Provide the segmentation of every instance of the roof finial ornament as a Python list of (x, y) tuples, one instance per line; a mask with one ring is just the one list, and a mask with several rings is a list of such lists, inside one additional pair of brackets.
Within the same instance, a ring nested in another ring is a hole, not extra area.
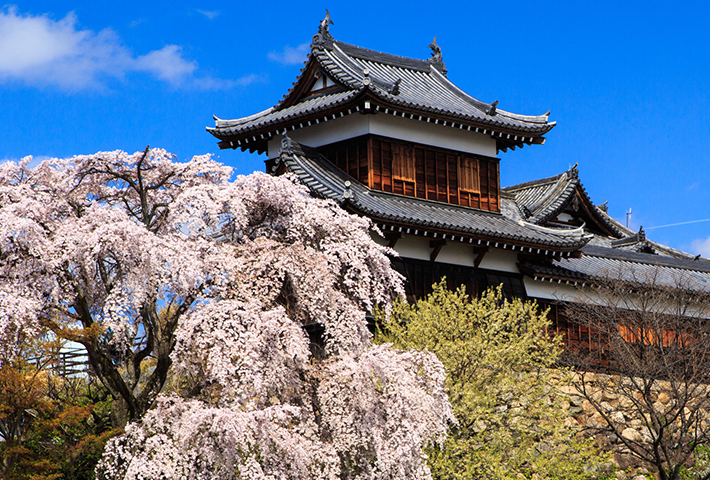
[(288, 135), (286, 129), (284, 129), (283, 136), (281, 143), (281, 151), (290, 153), (291, 151), (292, 145), (292, 141)]
[(328, 29), (329, 29), (329, 25), (334, 25), (334, 23), (331, 18), (327, 9), (326, 10), (326, 15), (325, 17), (320, 23), (319, 29), (319, 33), (324, 36), (328, 36), (330, 35)]
[(429, 63), (433, 66), (440, 70), (442, 74), (446, 75), (447, 71), (445, 68), (445, 64), (443, 61), (441, 50), (437, 43), (437, 36), (435, 36), (433, 40), (429, 45), (428, 48), (432, 49), (432, 57), (428, 59)]
[(496, 114), (496, 108), (499, 102), (498, 100), (497, 100), (492, 103), (490, 108), (487, 113), (492, 116)]
[(637, 237), (639, 241), (644, 241), (646, 240), (645, 231), (644, 231), (642, 226), (641, 225), (637, 234)]
[(328, 10), (326, 8), (326, 14), (324, 19), (320, 21), (318, 33), (313, 36), (312, 43), (315, 45), (322, 45), (326, 39), (332, 41), (333, 39), (332, 35), (329, 32), (329, 25), (335, 25), (331, 18)]

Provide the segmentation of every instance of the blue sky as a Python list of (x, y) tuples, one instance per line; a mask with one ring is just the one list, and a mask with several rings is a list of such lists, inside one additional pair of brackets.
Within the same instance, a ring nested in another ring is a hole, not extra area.
[(500, 154), (503, 186), (557, 174), (578, 162), (582, 181), (594, 203), (609, 202), (609, 213), (622, 222), (631, 208), (631, 227), (643, 225), (651, 239), (710, 257), (710, 221), (654, 229), (663, 225), (710, 219), (710, 30), (707, 26), (710, 8), (706, 2), (408, 2), (142, 2), (32, 1), (5, 5), (0, 13), (0, 160), (17, 159), (27, 155), (57, 157), (119, 149), (131, 152), (150, 146), (165, 148), (184, 159), (207, 152), (245, 174), (263, 167), (264, 158), (235, 151), (219, 151), (214, 138), (205, 131), (214, 114), (222, 118), (239, 118), (270, 107), (280, 99), (297, 75), (311, 39), (327, 6), (335, 23), (330, 32), (339, 40), (404, 56), (427, 58), (429, 41), (437, 34), (451, 80), (470, 94), (488, 103), (499, 99), (500, 108), (522, 114), (540, 114), (550, 109), (557, 126), (547, 136), (547, 144)]

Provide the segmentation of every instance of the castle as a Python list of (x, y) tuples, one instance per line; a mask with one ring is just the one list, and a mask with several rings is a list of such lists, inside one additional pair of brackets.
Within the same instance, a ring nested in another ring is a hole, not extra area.
[(219, 147), (267, 154), (266, 169), (273, 174), (294, 173), (315, 195), (333, 200), (352, 213), (370, 217), (384, 235), (377, 240), (399, 252), (393, 266), (405, 276), (408, 299), (418, 298), (430, 292), (431, 285), (445, 275), (450, 286), (465, 285), (468, 292), (475, 295), (488, 287), (501, 285), (505, 294), (549, 305), (555, 330), (564, 334), (566, 342), (596, 353), (601, 364), (607, 362), (590, 329), (569, 321), (560, 305), (577, 300), (576, 289), (612, 275), (628, 275), (630, 280), (644, 277), (638, 273), (651, 272), (655, 281), (670, 284), (678, 271), (698, 278), (696, 288), (706, 289), (710, 278), (710, 262), (647, 239), (643, 231), (633, 232), (609, 216), (605, 205), (595, 205), (582, 184), (576, 166), (555, 176), (501, 188), (497, 152), (544, 144), (545, 134), (555, 127), (548, 114), (526, 115), (508, 112), (497, 102), (485, 103), (459, 89), (448, 78), (440, 47), (434, 38), (429, 59), (408, 58), (370, 50), (336, 40), (329, 31), (330, 20), (328, 15), (313, 38), (308, 59), (293, 85), (276, 106), (250, 116), (231, 120), (215, 119), (215, 126), (206, 129), (219, 140)]

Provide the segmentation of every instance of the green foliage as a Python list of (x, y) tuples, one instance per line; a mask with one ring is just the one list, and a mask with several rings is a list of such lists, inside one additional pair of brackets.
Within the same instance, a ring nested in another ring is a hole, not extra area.
[(0, 444), (0, 478), (8, 480), (45, 480), (62, 479), (81, 480), (94, 478), (93, 471), (103, 452), (106, 441), (118, 432), (111, 429), (110, 418), (111, 401), (107, 391), (89, 376), (66, 378), (56, 377), (40, 366), (21, 360), (5, 363), (0, 370), (0, 425), (5, 427)]
[(710, 478), (710, 447), (706, 445), (700, 445), (696, 447), (694, 454), (694, 462), (692, 467), (681, 472), (681, 478), (694, 479), (705, 479)]
[(592, 440), (580, 438), (578, 426), (569, 418), (567, 397), (560, 389), (569, 382), (567, 372), (552, 368), (561, 353), (560, 338), (549, 336), (546, 312), (539, 312), (536, 303), (504, 299), (500, 289), (487, 291), (479, 300), (470, 299), (461, 287), (457, 292), (448, 291), (443, 280), (427, 298), (412, 305), (399, 303), (388, 321), (381, 322), (383, 326), (377, 337), (380, 342), (390, 342), (401, 349), (427, 349), (437, 355), (447, 369), (447, 390), (458, 422), (443, 448), (430, 448), (428, 452), (431, 469), (436, 479), (514, 479), (531, 478), (575, 480), (597, 477), (609, 460), (595, 448)]

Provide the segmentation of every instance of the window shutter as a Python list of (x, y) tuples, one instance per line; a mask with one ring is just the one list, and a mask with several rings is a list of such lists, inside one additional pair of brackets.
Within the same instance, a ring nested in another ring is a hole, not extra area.
[(459, 159), (459, 167), (458, 171), (459, 181), (459, 186), (460, 190), (477, 193), (480, 192), (478, 173), (478, 161), (474, 158), (461, 156)]
[(394, 179), (411, 182), (415, 182), (415, 171), (414, 158), (412, 150), (410, 147), (403, 145), (394, 145), (393, 152), (392, 170)]

